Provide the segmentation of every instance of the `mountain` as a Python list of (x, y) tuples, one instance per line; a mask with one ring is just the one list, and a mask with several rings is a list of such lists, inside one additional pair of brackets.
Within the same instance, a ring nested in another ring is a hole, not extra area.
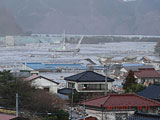
[(18, 35), (23, 34), (23, 32), (19, 25), (17, 24), (12, 14), (5, 8), (2, 0), (0, 0), (0, 36), (11, 35)]
[(121, 34), (125, 35), (131, 34), (154, 35), (160, 35), (160, 7), (160, 0), (119, 0), (5, 0), (5, 4), (7, 8), (14, 15), (17, 22), (25, 31), (32, 31), (35, 33), (61, 33), (65, 30), (67, 33), (76, 34)]

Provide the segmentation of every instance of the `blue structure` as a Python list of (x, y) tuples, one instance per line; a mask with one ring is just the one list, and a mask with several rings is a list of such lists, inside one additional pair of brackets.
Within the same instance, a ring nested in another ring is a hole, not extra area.
[[(70, 70), (88, 70), (88, 66), (86, 66), (79, 64), (50, 64), (36, 63), (22, 63), (24, 64), (28, 67), (35, 70), (55, 70), (59, 69)], [(105, 68), (102, 66), (93, 66), (93, 69), (96, 70), (102, 70)]]
[(137, 66), (143, 66), (145, 64), (141, 64), (131, 63), (126, 63), (122, 65), (124, 67), (135, 66), (139, 67)]

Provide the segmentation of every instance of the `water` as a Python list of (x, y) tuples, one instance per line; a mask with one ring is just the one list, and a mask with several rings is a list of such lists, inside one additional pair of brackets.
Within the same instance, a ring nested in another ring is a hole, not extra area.
[[(0, 47), (0, 64), (14, 64), (26, 62), (34, 62), (53, 63), (78, 63), (78, 61), (84, 59), (89, 58), (93, 59), (98, 60), (99, 57), (107, 57), (111, 56), (115, 58), (118, 57), (136, 56), (140, 57), (147, 56), (154, 56), (154, 48), (156, 44), (156, 42), (119, 42), (117, 43), (113, 42), (115, 43), (97, 44), (84, 44), (80, 45), (80, 47), (81, 51), (79, 53), (55, 52), (51, 52), (47, 51), (51, 48), (55, 48), (60, 46), (56, 45), (44, 44), (31, 44), (26, 46)], [(75, 48), (76, 45), (71, 44), (67, 44), (67, 47), (70, 48)]]

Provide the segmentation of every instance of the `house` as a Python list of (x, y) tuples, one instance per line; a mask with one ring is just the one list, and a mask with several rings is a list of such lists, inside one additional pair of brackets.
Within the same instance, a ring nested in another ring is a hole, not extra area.
[(160, 101), (160, 84), (154, 84), (152, 85), (151, 85), (142, 91), (138, 93), (137, 94), (144, 97), (154, 100)]
[(25, 79), (25, 80), (30, 82), (32, 86), (34, 86), (39, 89), (44, 89), (42, 90), (48, 91), (52, 93), (57, 93), (57, 91), (59, 83), (45, 77), (36, 75), (37, 74), (35, 74), (31, 76)]
[(150, 63), (151, 61), (151, 59), (147, 58), (149, 57), (144, 56), (139, 60), (143, 63)]
[(140, 83), (145, 85), (146, 86), (150, 85), (148, 84), (160, 83), (160, 75), (158, 71), (157, 71), (153, 68), (140, 68), (136, 71), (134, 71), (134, 73), (137, 83)]
[(79, 92), (90, 92), (94, 93), (96, 92), (101, 93), (105, 92), (105, 88), (106, 82), (105, 82), (107, 79), (107, 88), (108, 90), (112, 90), (112, 83), (114, 80), (112, 78), (106, 77), (98, 73), (91, 71), (84, 71), (86, 72), (78, 73), (78, 74), (67, 77), (66, 77), (63, 79), (67, 81), (67, 88), (73, 88), (77, 90)]
[(137, 57), (135, 56), (128, 56), (130, 57), (125, 57), (121, 60), (124, 62), (131, 63), (135, 63), (137, 61)]
[(123, 64), (121, 70), (120, 68), (120, 73), (122, 76), (128, 73), (130, 70), (135, 71), (136, 71), (141, 68), (153, 68), (153, 66), (151, 65), (137, 64)]
[(127, 119), (127, 118), (135, 113), (135, 111), (139, 112), (155, 114), (159, 114), (160, 112), (159, 110), (160, 106), (160, 102), (159, 102), (142, 97), (135, 94), (108, 94), (107, 96), (103, 96), (91, 99), (85, 100), (87, 101), (80, 102), (80, 105), (83, 106), (85, 105), (85, 109), (88, 116), (96, 117), (99, 120), (111, 119), (114, 120), (121, 119), (119, 120)]
[(157, 70), (160, 70), (160, 61), (158, 57), (148, 56), (147, 57), (145, 56), (140, 59), (141, 62), (146, 64), (151, 65)]

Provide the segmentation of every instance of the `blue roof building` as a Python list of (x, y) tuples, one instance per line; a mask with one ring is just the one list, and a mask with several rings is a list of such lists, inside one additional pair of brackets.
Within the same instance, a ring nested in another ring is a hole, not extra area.
[[(88, 70), (88, 66), (85, 66), (81, 64), (50, 64), (36, 63), (22, 63), (25, 65), (30, 68), (34, 70), (43, 71), (43, 70), (45, 71), (49, 70), (48, 71), (63, 69), (64, 70)], [(93, 69), (96, 70), (102, 70), (105, 68), (102, 66), (93, 66)]]

